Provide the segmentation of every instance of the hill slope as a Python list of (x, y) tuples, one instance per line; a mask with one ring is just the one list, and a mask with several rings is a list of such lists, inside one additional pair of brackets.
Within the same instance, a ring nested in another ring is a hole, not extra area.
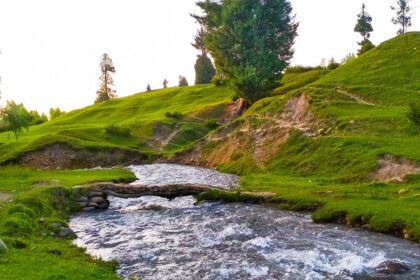
[(408, 121), (408, 103), (420, 100), (420, 32), (396, 37), (322, 77), (313, 83), (291, 91), (284, 95), (267, 98), (256, 103), (239, 119), (229, 126), (220, 128), (205, 141), (178, 158), (186, 162), (211, 166), (227, 171), (243, 174), (242, 181), (243, 190), (252, 191), (275, 192), (277, 201), (283, 201), (286, 208), (299, 209), (320, 209), (313, 217), (320, 221), (337, 221), (420, 240), (420, 176), (408, 174), (420, 174), (420, 130)]
[[(232, 93), (226, 88), (208, 85), (183, 88), (173, 88), (146, 93), (141, 93), (131, 96), (112, 100), (70, 112), (50, 122), (37, 126), (32, 127), (20, 137), (17, 143), (11, 133), (0, 133), (0, 162), (4, 162), (15, 158), (26, 152), (32, 151), (58, 142), (65, 143), (77, 148), (112, 149), (122, 149), (135, 155), (142, 154), (168, 154), (185, 148), (204, 136), (215, 127), (211, 125), (216, 121), (222, 122), (230, 118), (228, 111)], [(168, 112), (173, 114), (177, 112), (182, 113), (183, 117), (165, 117)]]

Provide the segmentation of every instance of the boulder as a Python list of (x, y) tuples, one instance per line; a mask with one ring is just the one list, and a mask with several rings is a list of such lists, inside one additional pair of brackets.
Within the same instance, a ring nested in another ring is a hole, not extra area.
[(108, 209), (110, 204), (108, 200), (105, 200), (103, 203), (99, 204), (98, 204), (97, 208), (100, 209), (104, 210)]
[(76, 198), (76, 201), (79, 202), (88, 202), (88, 198), (84, 196), (80, 196)]
[(91, 206), (83, 208), (84, 213), (85, 212), (88, 212), (96, 210), (96, 208), (94, 207), (89, 207)]
[(106, 200), (102, 197), (93, 197), (89, 199), (90, 204), (91, 203), (95, 203), (99, 205), (99, 204), (103, 204), (105, 201)]
[(408, 266), (404, 264), (394, 260), (389, 260), (380, 264), (376, 269), (379, 273), (388, 274), (403, 274), (409, 271), (410, 270)]
[(61, 227), (59, 234), (60, 237), (65, 238), (72, 238), (76, 237), (76, 235), (70, 228), (66, 227)]
[(78, 205), (82, 208), (87, 207), (88, 203), (89, 202), (77, 202)]
[(90, 203), (89, 202), (88, 207), (93, 207), (97, 208), (98, 206), (98, 204), (96, 203)]
[(88, 193), (87, 196), (89, 198), (97, 197), (101, 197), (105, 198), (106, 196), (107, 195), (102, 192), (96, 191), (92, 191)]
[(8, 251), (8, 249), (4, 242), (0, 239), (0, 254)]

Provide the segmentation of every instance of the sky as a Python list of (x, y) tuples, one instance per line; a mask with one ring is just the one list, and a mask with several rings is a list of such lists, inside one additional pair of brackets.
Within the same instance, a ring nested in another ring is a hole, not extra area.
[[(117, 95), (121, 97), (144, 91), (149, 83), (153, 89), (161, 88), (165, 77), (169, 82), (169, 86), (176, 86), (179, 74), (186, 76), (191, 85), (194, 81), (194, 65), (198, 52), (190, 45), (198, 26), (190, 14), (200, 12), (195, 5), (196, 0), (82, 0), (0, 0), (0, 92), (0, 105), (11, 99), (23, 104), (29, 109), (47, 113), (50, 107), (59, 107), (63, 110), (67, 111), (93, 104), (99, 84), (99, 65), (102, 54), (107, 53), (112, 58), (116, 71), (114, 78)], [(333, 56), (338, 62), (349, 53), (356, 53), (361, 36), (353, 31), (362, 2), (366, 3), (368, 12), (373, 16), (373, 31), (371, 39), (375, 45), (394, 37), (398, 28), (390, 22), (394, 12), (390, 8), (397, 0), (291, 0), (297, 20), (300, 24), (295, 45), (295, 55), (291, 63), (305, 65), (319, 65), (323, 59), (329, 60)], [(413, 25), (410, 31), (420, 31), (420, 0), (410, 0), (413, 10)]]

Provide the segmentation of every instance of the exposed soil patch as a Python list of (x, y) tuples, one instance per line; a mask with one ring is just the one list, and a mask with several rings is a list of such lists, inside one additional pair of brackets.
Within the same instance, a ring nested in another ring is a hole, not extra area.
[(401, 159), (388, 155), (387, 155), (379, 159), (379, 168), (376, 172), (372, 174), (372, 178), (377, 181), (386, 182), (403, 182), (405, 177), (412, 174), (420, 174), (420, 165), (405, 159)]
[(362, 97), (358, 95), (347, 91), (339, 88), (335, 90), (336, 91), (347, 96), (348, 97), (356, 101), (357, 103), (370, 106), (375, 106), (375, 104), (367, 101), (362, 98)]
[(78, 149), (62, 143), (57, 143), (55, 144), (49, 145), (39, 150), (26, 153), (22, 155), (17, 159), (12, 162), (23, 166), (44, 169), (68, 169), (81, 168), (108, 167), (124, 164), (128, 162), (142, 164), (146, 158), (135, 152), (116, 149)]
[[(315, 137), (324, 133), (326, 129), (321, 129), (321, 124), (310, 110), (310, 106), (309, 97), (305, 94), (300, 94), (291, 98), (286, 104), (281, 112), (275, 115), (267, 113), (259, 115), (253, 115), (242, 122), (235, 122), (219, 130), (189, 152), (181, 155), (175, 159), (178, 162), (212, 167), (238, 160), (244, 159), (253, 161), (256, 165), (263, 167), (274, 157), (284, 143), (288, 140), (290, 135), (293, 130), (299, 130), (303, 134), (309, 137)], [(237, 107), (241, 107), (239, 103)]]
[(0, 193), (0, 207), (1, 209), (2, 205), (10, 201), (11, 201), (12, 197), (9, 193), (1, 192)]

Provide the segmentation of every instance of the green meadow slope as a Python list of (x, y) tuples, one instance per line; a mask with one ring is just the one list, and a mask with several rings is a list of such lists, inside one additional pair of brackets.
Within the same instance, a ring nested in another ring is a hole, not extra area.
[[(89, 147), (94, 148), (116, 148), (148, 154), (168, 154), (185, 148), (204, 136), (211, 130), (215, 128), (214, 123), (223, 117), (231, 99), (232, 92), (227, 88), (206, 85), (190, 87), (165, 89), (112, 100), (70, 112), (50, 122), (37, 126), (31, 127), (28, 132), (24, 130), (17, 143), (12, 134), (8, 132), (0, 134), (0, 163), (15, 158), (25, 152), (32, 151), (57, 142), (69, 144), (74, 147), (81, 148)], [(180, 118), (169, 118), (164, 115), (168, 112), (173, 113), (179, 112), (184, 115)], [(115, 125), (116, 129), (105, 129)]]
[(316, 221), (341, 222), (420, 241), (420, 175), (411, 175), (420, 172), (420, 131), (407, 118), (410, 102), (420, 101), (420, 33), (414, 32), (390, 40), (311, 83), (291, 90), (285, 94), (264, 99), (253, 105), (243, 116), (228, 127), (220, 128), (185, 156), (186, 160), (194, 163), (212, 166), (222, 170), (242, 174), (242, 191), (271, 192), (277, 194), (273, 200), (284, 208), (318, 210), (313, 216)]

